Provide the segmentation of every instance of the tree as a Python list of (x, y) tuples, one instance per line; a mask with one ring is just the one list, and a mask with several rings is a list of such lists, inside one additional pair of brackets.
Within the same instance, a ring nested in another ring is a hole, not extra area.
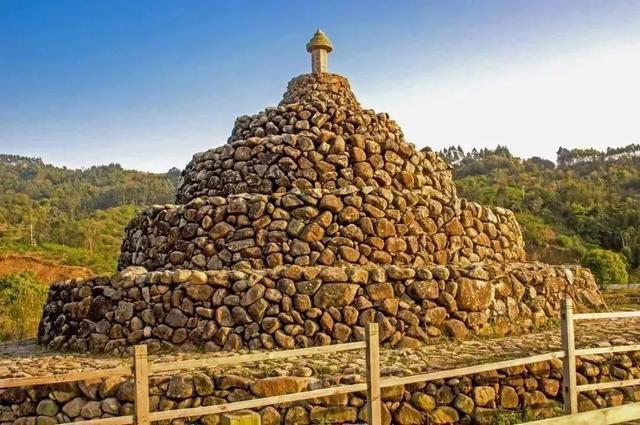
[[(118, 164), (95, 166), (82, 170), (65, 168), (46, 164), (39, 159), (0, 154), (0, 248), (4, 251), (17, 251), (26, 249), (35, 254), (76, 265), (82, 265), (101, 271), (113, 270), (118, 253), (124, 227), (131, 218), (143, 205), (168, 203), (174, 199), (176, 182), (180, 173), (174, 168), (167, 174), (157, 174), (124, 169)], [(31, 246), (33, 241), (37, 241), (37, 247)]]
[(534, 156), (526, 161), (526, 162), (530, 162), (537, 167), (543, 170), (552, 170), (555, 168), (555, 164), (551, 161), (542, 158), (537, 156)]
[(582, 257), (582, 265), (589, 268), (595, 275), (599, 284), (603, 286), (611, 284), (628, 284), (628, 279), (627, 266), (623, 257), (619, 254), (608, 250), (600, 249), (591, 249)]
[[(507, 207), (522, 215), (535, 217), (535, 221), (519, 221), (523, 229), (536, 239), (525, 238), (527, 251), (531, 257), (552, 263), (557, 262), (557, 249), (537, 249), (547, 245), (551, 248), (557, 247), (567, 254), (567, 258), (580, 259), (588, 249), (599, 248), (623, 253), (632, 269), (639, 268), (636, 275), (640, 276), (640, 187), (640, 145), (630, 145), (601, 151), (593, 149), (558, 149), (558, 167), (552, 162), (538, 157), (522, 160), (516, 157), (510, 157), (501, 145), (493, 149), (474, 150), (463, 155), (453, 169), (459, 195), (477, 202)], [(568, 246), (559, 246), (558, 240), (572, 241)], [(451, 147), (444, 150), (450, 156), (457, 148)], [(549, 231), (540, 232), (541, 228)]]
[(556, 162), (558, 166), (563, 167), (569, 165), (569, 152), (566, 148), (560, 147), (557, 152), (556, 155), (557, 155)]

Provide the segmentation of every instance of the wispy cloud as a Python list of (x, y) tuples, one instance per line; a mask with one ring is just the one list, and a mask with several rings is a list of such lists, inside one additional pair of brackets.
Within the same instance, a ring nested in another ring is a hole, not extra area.
[(637, 110), (640, 99), (640, 42), (632, 41), (612, 45), (602, 45), (547, 59), (541, 62), (501, 63), (490, 66), (490, 72), (475, 73), (471, 68), (467, 75), (459, 75), (453, 78), (440, 77), (406, 82), (402, 85), (373, 90), (368, 88), (364, 94), (369, 107), (388, 111), (402, 126), (408, 139), (420, 146), (428, 145), (435, 149), (453, 145), (460, 145), (467, 148), (504, 144), (521, 156), (537, 155), (553, 159), (558, 146), (571, 147), (605, 147), (636, 143), (640, 140), (640, 121)]

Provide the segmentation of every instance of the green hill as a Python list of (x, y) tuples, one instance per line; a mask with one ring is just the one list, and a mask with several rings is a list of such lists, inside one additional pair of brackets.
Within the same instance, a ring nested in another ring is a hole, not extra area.
[[(593, 149), (558, 149), (556, 163), (537, 157), (525, 159), (514, 157), (506, 147), (465, 152), (459, 147), (450, 147), (439, 152), (454, 166), (454, 175), (460, 196), (478, 202), (506, 207), (515, 212), (523, 228), (529, 257), (551, 263), (582, 262), (593, 269), (604, 283), (626, 283), (620, 268), (626, 268), (631, 280), (640, 281), (640, 145), (633, 144), (625, 147), (600, 151)], [(600, 266), (608, 269), (600, 272)]]
[(40, 158), (28, 158), (15, 155), (0, 155), (0, 253), (26, 253), (56, 260), (64, 264), (86, 266), (97, 272), (114, 271), (124, 226), (135, 213), (145, 205), (172, 202), (179, 171), (175, 168), (164, 174), (157, 174), (123, 169), (118, 163), (79, 170), (45, 164)]

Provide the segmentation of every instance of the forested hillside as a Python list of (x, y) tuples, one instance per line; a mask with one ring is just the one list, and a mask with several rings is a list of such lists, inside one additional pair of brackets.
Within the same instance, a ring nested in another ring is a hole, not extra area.
[[(506, 147), (465, 152), (458, 147), (446, 148), (439, 153), (454, 166), (454, 174), (460, 196), (478, 202), (506, 207), (514, 211), (523, 227), (529, 258), (552, 263), (580, 262), (594, 269), (603, 283), (623, 283), (629, 280), (640, 281), (640, 144), (602, 151), (591, 149), (559, 149), (556, 163), (537, 157), (522, 159), (513, 156)], [(86, 266), (97, 272), (114, 271), (124, 225), (144, 205), (172, 202), (179, 171), (175, 168), (163, 175), (123, 169), (120, 165), (95, 166), (85, 170), (75, 170), (47, 165), (41, 159), (0, 154), (0, 253), (26, 253), (56, 260), (64, 264)]]
[(96, 166), (83, 170), (68, 169), (45, 164), (40, 158), (29, 158), (13, 155), (0, 155), (0, 252), (35, 254), (69, 264), (86, 266), (96, 271), (113, 271), (124, 226), (137, 210), (145, 205), (172, 202), (179, 171), (175, 168), (164, 174), (155, 174), (123, 169), (119, 164)]
[(439, 152), (454, 166), (454, 174), (460, 196), (478, 202), (506, 207), (513, 210), (523, 228), (529, 257), (552, 263), (579, 262), (591, 267), (599, 276), (601, 283), (627, 283), (626, 271), (630, 274), (629, 280), (640, 281), (640, 145), (633, 144), (625, 147), (600, 151), (593, 149), (558, 149), (556, 163), (537, 157), (522, 159), (514, 157), (506, 147), (498, 146), (495, 150), (486, 149), (464, 152), (460, 147), (450, 147)]

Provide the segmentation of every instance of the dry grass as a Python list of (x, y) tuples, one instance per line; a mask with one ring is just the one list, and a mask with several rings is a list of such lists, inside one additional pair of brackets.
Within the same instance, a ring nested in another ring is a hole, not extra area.
[(631, 309), (636, 310), (640, 309), (640, 288), (636, 287), (631, 288), (617, 289), (606, 289), (602, 291), (604, 297), (610, 309), (615, 310)]
[(48, 292), (47, 286), (38, 280), (33, 273), (24, 271), (19, 273), (8, 274), (0, 277), (0, 340), (29, 338), (36, 335), (42, 311)]

